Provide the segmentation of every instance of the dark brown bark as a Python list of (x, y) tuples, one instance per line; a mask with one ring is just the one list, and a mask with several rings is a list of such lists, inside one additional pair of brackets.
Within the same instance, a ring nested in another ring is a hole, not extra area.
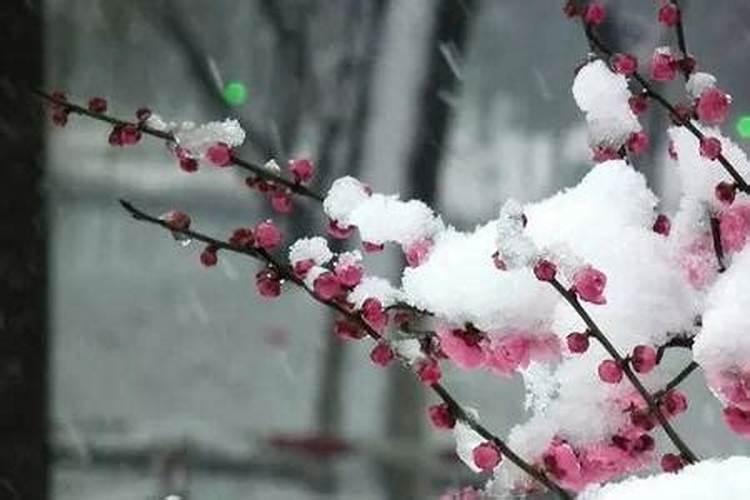
[(0, 162), (3, 172), (0, 184), (0, 498), (46, 499), (48, 495), (48, 445), (47, 440), (48, 400), (48, 343), (46, 307), (47, 275), (47, 256), (45, 206), (42, 190), (43, 132), (38, 102), (24, 90), (27, 85), (40, 85), (42, 78), (42, 17), (39, 0), (20, 1), (8, 0), (0, 4), (0, 18), (4, 21), (0, 34), (0, 97)]

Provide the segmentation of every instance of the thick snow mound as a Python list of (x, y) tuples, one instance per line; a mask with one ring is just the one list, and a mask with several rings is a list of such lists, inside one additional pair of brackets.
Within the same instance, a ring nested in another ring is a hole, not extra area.
[(716, 460), (704, 461), (692, 466), (687, 467), (677, 474), (665, 473), (643, 478), (633, 478), (620, 483), (587, 489), (579, 496), (579, 500), (730, 500), (747, 500), (750, 496), (750, 458), (737, 456), (722, 461)]

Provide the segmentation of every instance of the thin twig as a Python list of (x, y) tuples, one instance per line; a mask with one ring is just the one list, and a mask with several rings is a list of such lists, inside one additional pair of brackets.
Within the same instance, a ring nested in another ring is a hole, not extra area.
[[(61, 100), (43, 91), (34, 89), (33, 93), (46, 101), (66, 109), (71, 112), (91, 118), (98, 121), (120, 126), (129, 125), (137, 127), (144, 134), (172, 143), (178, 143), (174, 134), (149, 127), (145, 124), (128, 121), (102, 113), (92, 112), (88, 108), (66, 100)], [(261, 178), (285, 186), (296, 194), (322, 202), (323, 198), (320, 194), (299, 183), (276, 174), (257, 164), (233, 155), (231, 159), (232, 164)]]
[(721, 236), (720, 220), (715, 216), (711, 216), (710, 223), (713, 245), (717, 261), (718, 268), (718, 272), (722, 273), (726, 271), (725, 258)]
[[(677, 0), (671, 0), (671, 3), (677, 8), (679, 13), (677, 22), (675, 28), (677, 39), (678, 47), (681, 53), (683, 60), (689, 57), (687, 46), (683, 21), (682, 9), (679, 4)], [(683, 73), (686, 80), (690, 77), (689, 72), (683, 69)]]
[(700, 366), (694, 361), (692, 361), (687, 365), (671, 380), (667, 383), (663, 389), (654, 395), (654, 396), (657, 401), (661, 399), (664, 395), (675, 388), (685, 380), (692, 372), (696, 370)]
[(635, 374), (626, 360), (617, 350), (581, 304), (575, 293), (566, 289), (558, 280), (551, 280), (551, 284), (555, 289), (571, 306), (585, 323), (590, 333), (605, 349), (612, 358), (617, 362), (631, 383), (645, 401), (650, 410), (656, 417), (668, 436), (687, 462), (694, 463), (698, 461), (697, 457), (677, 433), (660, 410), (653, 396), (644, 386)]
[(656, 363), (659, 364), (663, 357), (666, 350), (670, 348), (679, 348), (692, 349), (694, 342), (694, 335), (681, 334), (673, 337), (668, 341), (657, 348), (657, 352)]
[[(220, 240), (190, 229), (175, 229), (169, 223), (141, 210), (128, 201), (120, 200), (121, 205), (134, 219), (159, 226), (170, 231), (207, 244), (219, 249), (244, 255), (260, 261), (271, 267), (282, 279), (287, 280), (301, 288), (316, 301), (335, 310), (348, 319), (358, 324), (372, 339), (379, 340), (382, 336), (362, 319), (359, 314), (346, 308), (337, 302), (322, 299), (306, 286), (302, 280), (295, 274), (290, 266), (285, 265), (265, 250), (235, 246), (226, 241)], [(456, 418), (464, 423), (481, 436), (496, 445), (505, 456), (513, 463), (556, 494), (562, 499), (573, 499), (571, 495), (547, 476), (543, 470), (538, 469), (513, 452), (511, 448), (502, 440), (479, 423), (456, 401), (442, 384), (437, 383), (429, 386), (451, 410)]]

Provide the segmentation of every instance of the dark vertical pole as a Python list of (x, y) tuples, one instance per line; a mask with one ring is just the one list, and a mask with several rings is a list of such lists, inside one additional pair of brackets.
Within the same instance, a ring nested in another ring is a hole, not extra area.
[(5, 0), (0, 3), (0, 19), (3, 27), (0, 31), (0, 176), (0, 498), (42, 500), (48, 497), (48, 367), (47, 282), (47, 232), (42, 184), (43, 152), (43, 127), (38, 105), (25, 89), (41, 85), (43, 72), (41, 0)]
[[(406, 164), (408, 185), (404, 194), (406, 198), (416, 198), (434, 206), (437, 198), (437, 185), (440, 167), (452, 117), (451, 100), (445, 96), (454, 96), (459, 87), (458, 78), (441, 48), (444, 43), (459, 60), (464, 55), (471, 24), (479, 3), (474, 0), (439, 0), (432, 33), (428, 42), (429, 58), (420, 91), (413, 141), (410, 147)], [(418, 442), (423, 433), (424, 411), (424, 388), (413, 375), (402, 370), (391, 370), (389, 374), (387, 434), (393, 441)], [(426, 494), (425, 478), (419, 474), (419, 464), (415, 464), (412, 470), (395, 467), (386, 469), (387, 497), (392, 500), (425, 498)]]

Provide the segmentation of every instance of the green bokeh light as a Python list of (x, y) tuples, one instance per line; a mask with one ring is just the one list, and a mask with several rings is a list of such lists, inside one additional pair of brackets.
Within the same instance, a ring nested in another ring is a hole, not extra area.
[(750, 139), (750, 115), (746, 115), (739, 118), (737, 122), (736, 127), (738, 134), (744, 139)]
[(240, 106), (246, 102), (248, 95), (247, 89), (244, 83), (237, 81), (230, 81), (224, 86), (223, 94), (225, 101), (232, 106)]

